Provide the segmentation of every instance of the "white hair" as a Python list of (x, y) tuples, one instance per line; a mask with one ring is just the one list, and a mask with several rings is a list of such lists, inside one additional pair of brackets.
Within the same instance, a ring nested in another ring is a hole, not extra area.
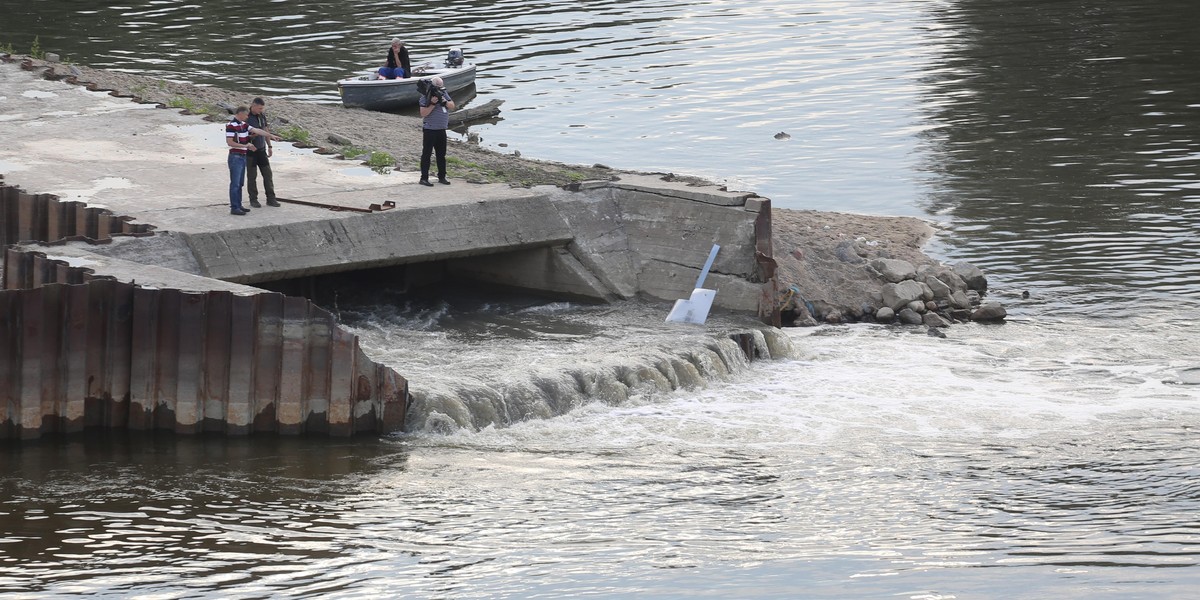
[(431, 81), (434, 85), (438, 87), (443, 87), (444, 83), (441, 77), (437, 76), (434, 76), (431, 80)]
[(399, 38), (398, 38), (394, 38), (391, 40), (391, 44), (403, 43), (402, 42)]

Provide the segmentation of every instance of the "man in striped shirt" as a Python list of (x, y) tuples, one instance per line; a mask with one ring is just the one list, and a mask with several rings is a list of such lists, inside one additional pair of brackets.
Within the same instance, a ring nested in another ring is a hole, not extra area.
[(228, 162), (230, 173), (230, 200), (231, 214), (239, 216), (247, 214), (249, 210), (242, 207), (241, 201), (242, 195), (242, 189), (245, 183), (246, 173), (247, 152), (256, 150), (250, 142), (250, 135), (262, 135), (273, 141), (279, 141), (283, 139), (265, 130), (252, 127), (247, 123), (249, 109), (245, 106), (240, 106), (236, 109), (234, 117), (226, 124), (226, 142), (229, 147)]
[(420, 185), (433, 186), (429, 179), (429, 174), (431, 163), (431, 155), (436, 152), (436, 159), (438, 179), (441, 184), (450, 185), (446, 168), (447, 134), (449, 111), (454, 110), (456, 105), (445, 89), (443, 80), (435, 75), (429, 82), (429, 91), (420, 97), (418, 101), (420, 114), (423, 119), (423, 144), (420, 162), (421, 172)]

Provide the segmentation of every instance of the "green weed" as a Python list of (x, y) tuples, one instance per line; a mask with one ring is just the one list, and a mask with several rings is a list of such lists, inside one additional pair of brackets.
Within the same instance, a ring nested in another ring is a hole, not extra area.
[(378, 151), (372, 151), (367, 161), (367, 165), (375, 172), (381, 174), (386, 174), (390, 173), (395, 164), (395, 160), (389, 153)]
[(39, 37), (35, 37), (35, 38), (31, 45), (30, 54), (31, 57), (40, 60), (44, 58), (44, 51), (41, 47)]
[(176, 96), (168, 101), (167, 106), (173, 108), (178, 108), (186, 110), (189, 112), (197, 112), (197, 105), (193, 99), (181, 96)]
[(310, 132), (299, 126), (289, 124), (275, 133), (286, 140), (306, 145), (311, 145), (311, 136)]
[(339, 147), (336, 152), (343, 157), (349, 159), (365, 154), (368, 154), (370, 151), (366, 149), (351, 145)]

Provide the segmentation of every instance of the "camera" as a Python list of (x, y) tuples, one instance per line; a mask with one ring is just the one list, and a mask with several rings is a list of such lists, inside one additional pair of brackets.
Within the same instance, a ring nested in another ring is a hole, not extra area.
[(446, 94), (446, 88), (435, 86), (431, 80), (427, 79), (420, 79), (417, 85), (419, 93), (423, 95), (427, 104), (432, 105), (433, 97), (438, 97), (440, 103), (446, 103), (447, 99)]

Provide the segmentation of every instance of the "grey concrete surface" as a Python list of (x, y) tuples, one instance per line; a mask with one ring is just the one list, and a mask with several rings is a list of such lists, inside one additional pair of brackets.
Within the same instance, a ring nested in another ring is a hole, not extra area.
[(252, 295), (262, 293), (262, 289), (188, 273), (166, 267), (144, 264), (96, 253), (98, 247), (82, 242), (72, 242), (61, 245), (23, 244), (18, 248), (42, 253), (49, 259), (62, 261), (73, 267), (89, 269), (96, 275), (111, 277), (119, 281), (136, 284), (142, 287), (161, 289), (175, 289), (190, 292), (226, 291), (240, 295)]
[(14, 65), (0, 62), (0, 170), (8, 184), (98, 206), (154, 226), (157, 236), (94, 248), (112, 259), (101, 267), (133, 273), (137, 269), (116, 261), (145, 264), (236, 283), (251, 283), (384, 266), (449, 260), (453, 271), (482, 280), (601, 300), (642, 296), (668, 301), (688, 297), (713, 243), (723, 246), (706, 287), (718, 287), (716, 306), (744, 311), (757, 311), (760, 283), (754, 281), (755, 219), (765, 200), (746, 193), (665, 180), (660, 176), (620, 174), (620, 181), (585, 182), (574, 193), (551, 187), (518, 190), (505, 185), (418, 186), (412, 171), (379, 175), (358, 164), (276, 142), (272, 164), (279, 197), (353, 208), (394, 201), (396, 209), (372, 213), (344, 212), (293, 204), (255, 209), (245, 217), (229, 215), (227, 154), (223, 124), (94, 92), (72, 84), (45, 80)]
[[(188, 234), (242, 229), (355, 216), (351, 213), (297, 205), (258, 208), (243, 218), (229, 215), (227, 152), (223, 123), (205, 121), (202, 117), (129, 101), (75, 85), (42, 79), (12, 63), (0, 64), (0, 168), (7, 182), (32, 192), (56, 194), (62, 201), (83, 201), (164, 229)], [(276, 144), (272, 164), (277, 192), (281, 197), (354, 208), (367, 208), (370, 204), (393, 200), (401, 209), (513, 197), (513, 191), (502, 185), (473, 185), (468, 198), (456, 186), (427, 188), (416, 184), (419, 174), (402, 171), (380, 176), (358, 163), (332, 158), (284, 142)]]

